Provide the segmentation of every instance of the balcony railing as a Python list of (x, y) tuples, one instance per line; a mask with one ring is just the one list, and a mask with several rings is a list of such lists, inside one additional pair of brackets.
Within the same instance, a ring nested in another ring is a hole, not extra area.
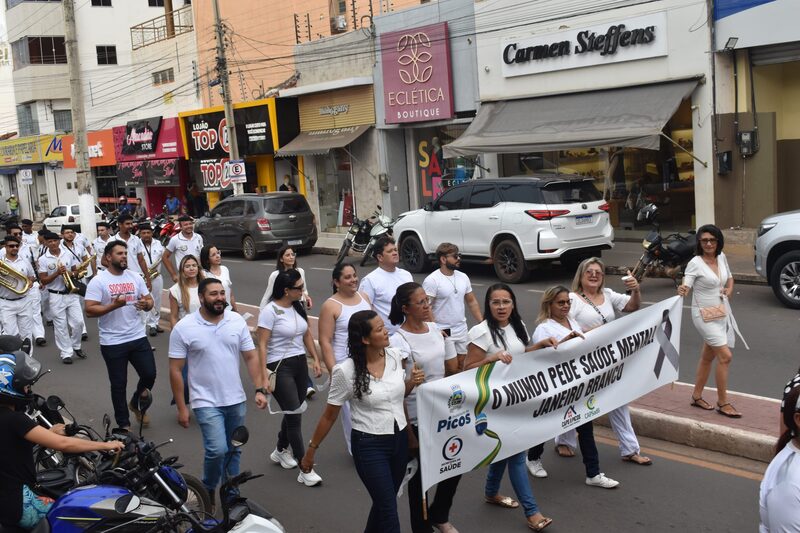
[(193, 31), (192, 6), (190, 4), (173, 11), (169, 16), (165, 14), (130, 28), (131, 36), (132, 49), (136, 50), (155, 43), (173, 38), (175, 36)]

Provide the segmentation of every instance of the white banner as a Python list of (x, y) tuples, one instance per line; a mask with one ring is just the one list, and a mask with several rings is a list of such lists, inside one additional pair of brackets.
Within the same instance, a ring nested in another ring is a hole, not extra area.
[(510, 365), (497, 362), (423, 385), (417, 390), (417, 402), (423, 491), (443, 480), (495, 462), (536, 445), (609, 412), (677, 379), (678, 375), (682, 299), (677, 296), (613, 321), (587, 333), (584, 339), (576, 338), (562, 344), (556, 349), (549, 348), (514, 357)]

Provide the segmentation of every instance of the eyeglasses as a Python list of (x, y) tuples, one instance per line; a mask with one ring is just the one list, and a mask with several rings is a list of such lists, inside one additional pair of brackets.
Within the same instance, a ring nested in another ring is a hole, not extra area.
[(19, 248), (19, 244), (13, 244), (9, 243), (5, 245), (7, 249), (8, 248)]
[(491, 306), (498, 307), (505, 307), (509, 306), (513, 304), (513, 301), (510, 299), (494, 299), (489, 302)]
[(431, 304), (433, 300), (429, 297), (427, 297), (423, 299), (416, 302), (411, 302), (415, 305), (422, 306), (427, 306)]
[(295, 286), (291, 287), (290, 290), (298, 290), (302, 291), (304, 288), (304, 283), (303, 285)]
[(600, 270), (586, 270), (585, 273), (588, 276), (604, 276), (604, 272)]
[(703, 238), (705, 239), (700, 239), (700, 242), (703, 244), (715, 244), (719, 241), (715, 238)]
[(555, 304), (561, 306), (571, 306), (571, 300), (567, 299), (568, 300), (562, 300), (554, 301)]

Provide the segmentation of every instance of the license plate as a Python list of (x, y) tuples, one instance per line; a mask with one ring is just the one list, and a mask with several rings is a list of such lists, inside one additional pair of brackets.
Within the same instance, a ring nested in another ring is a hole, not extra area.
[(296, 239), (294, 240), (290, 240), (288, 241), (288, 245), (301, 245), (302, 243), (302, 239)]
[(592, 215), (582, 215), (580, 216), (576, 216), (575, 218), (575, 222), (576, 226), (585, 225), (590, 224), (592, 221)]

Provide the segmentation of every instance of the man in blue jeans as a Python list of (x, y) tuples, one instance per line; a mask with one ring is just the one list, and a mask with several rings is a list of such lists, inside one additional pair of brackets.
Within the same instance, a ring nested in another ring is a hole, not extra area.
[[(156, 377), (156, 367), (152, 348), (147, 340), (143, 321), (139, 318), (139, 311), (149, 311), (155, 305), (142, 276), (128, 270), (127, 245), (121, 241), (111, 241), (105, 248), (103, 255), (108, 269), (99, 272), (90, 282), (86, 290), (85, 309), (87, 317), (98, 317), (100, 347), (107, 369), (111, 386), (111, 394), (116, 423), (122, 429), (130, 429), (128, 407), (145, 427), (149, 424), (148, 416), (139, 412), (136, 399), (140, 396), (146, 396), (152, 388)], [(127, 373), (128, 362), (132, 365), (139, 375), (139, 381), (130, 402), (126, 405)]]
[(244, 424), (246, 398), (239, 372), (239, 356), (243, 358), (255, 388), (255, 403), (260, 410), (267, 406), (266, 390), (263, 386), (263, 368), (245, 320), (237, 313), (226, 310), (227, 305), (224, 287), (218, 279), (206, 278), (197, 286), (201, 308), (180, 320), (170, 334), (169, 352), (170, 364), (170, 381), (178, 412), (178, 421), (182, 427), (189, 427), (190, 414), (184, 398), (184, 381), (181, 370), (188, 364), (189, 397), (192, 408), (202, 433), (205, 453), (203, 482), (211, 497), (213, 513), (214, 492), (224, 475), (231, 478), (239, 473), (240, 451), (232, 446), (230, 441), (234, 428)]

